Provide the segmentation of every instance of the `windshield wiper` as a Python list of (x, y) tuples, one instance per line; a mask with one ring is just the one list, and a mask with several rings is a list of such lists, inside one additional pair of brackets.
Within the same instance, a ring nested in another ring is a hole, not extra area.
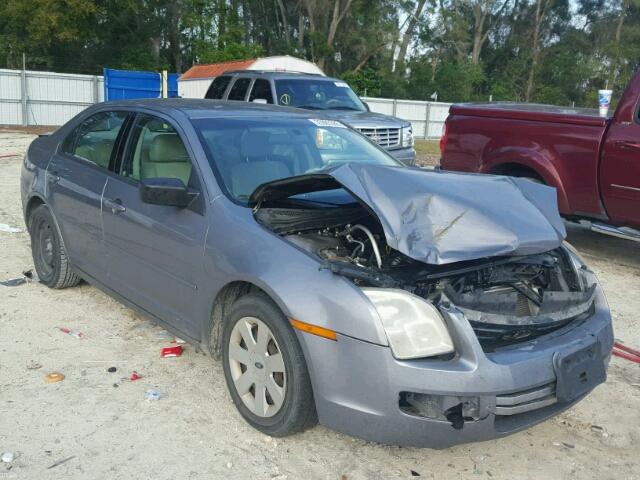
[(356, 107), (346, 106), (337, 106), (335, 107), (331, 107), (332, 109), (341, 110), (347, 110), (360, 111), (364, 111)]

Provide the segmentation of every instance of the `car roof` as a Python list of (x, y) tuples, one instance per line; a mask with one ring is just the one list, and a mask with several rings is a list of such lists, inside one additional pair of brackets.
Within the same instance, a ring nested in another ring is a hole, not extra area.
[(295, 108), (276, 105), (253, 103), (241, 101), (230, 101), (202, 99), (167, 98), (169, 99), (141, 99), (104, 102), (96, 105), (102, 110), (109, 109), (127, 108), (151, 110), (166, 114), (170, 114), (179, 111), (190, 118), (254, 117), (263, 117), (266, 113), (272, 117), (295, 118), (305, 119), (322, 117), (320, 114)]
[(310, 79), (324, 81), (339, 81), (339, 79), (318, 74), (302, 72), (294, 72), (267, 70), (246, 70), (233, 70), (225, 71), (221, 76), (231, 75), (238, 76), (246, 75), (247, 76), (255, 76), (276, 79)]

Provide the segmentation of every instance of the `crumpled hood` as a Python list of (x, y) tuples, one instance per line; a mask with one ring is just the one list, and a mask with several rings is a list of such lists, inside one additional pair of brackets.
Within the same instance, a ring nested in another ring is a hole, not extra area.
[(317, 174), (288, 178), (262, 185), (250, 197), (255, 202), (286, 197), (303, 193), (344, 187), (376, 215), (382, 226), (389, 246), (416, 260), (431, 264), (442, 264), (502, 255), (526, 255), (545, 252), (560, 246), (566, 234), (563, 222), (559, 216), (555, 189), (519, 178), (488, 175), (452, 173), (419, 169), (351, 163)]

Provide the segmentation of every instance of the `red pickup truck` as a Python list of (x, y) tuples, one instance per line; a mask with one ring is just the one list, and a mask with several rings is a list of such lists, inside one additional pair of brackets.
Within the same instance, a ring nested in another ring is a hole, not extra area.
[(640, 71), (638, 71), (627, 87), (613, 115), (601, 118), (596, 110), (566, 108), (532, 104), (513, 103), (459, 104), (451, 106), (440, 146), (442, 155), (441, 168), (445, 170), (498, 174), (530, 178), (557, 188), (559, 211), (568, 219), (590, 221), (592, 229), (604, 233), (640, 241), (640, 96)]

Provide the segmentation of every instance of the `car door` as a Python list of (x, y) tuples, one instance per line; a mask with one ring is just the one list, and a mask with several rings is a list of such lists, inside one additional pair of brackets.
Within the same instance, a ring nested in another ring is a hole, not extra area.
[(110, 165), (114, 162), (118, 144), (121, 140), (125, 122), (129, 114), (122, 111), (104, 111), (92, 115), (80, 123), (64, 140), (59, 150), (52, 158), (47, 168), (47, 191), (48, 202), (57, 220), (71, 262), (75, 267), (99, 280), (106, 278), (106, 260), (103, 239), (101, 212), (101, 197), (109, 172)]
[(636, 110), (634, 122), (614, 122), (609, 131), (604, 149), (600, 171), (600, 181), (602, 194), (609, 217), (617, 223), (627, 223), (640, 226), (640, 110)]
[[(108, 179), (103, 196), (103, 219), (105, 243), (109, 259), (108, 271), (112, 287), (130, 301), (192, 337), (199, 335), (201, 325), (196, 318), (197, 291), (203, 272), (203, 251), (207, 227), (204, 196), (199, 175), (194, 165), (186, 143), (176, 128), (168, 119), (140, 113), (133, 122), (122, 163), (117, 170), (119, 174)], [(177, 178), (191, 189), (200, 192), (199, 198), (187, 208), (143, 203), (139, 189), (141, 180), (155, 178)]]

